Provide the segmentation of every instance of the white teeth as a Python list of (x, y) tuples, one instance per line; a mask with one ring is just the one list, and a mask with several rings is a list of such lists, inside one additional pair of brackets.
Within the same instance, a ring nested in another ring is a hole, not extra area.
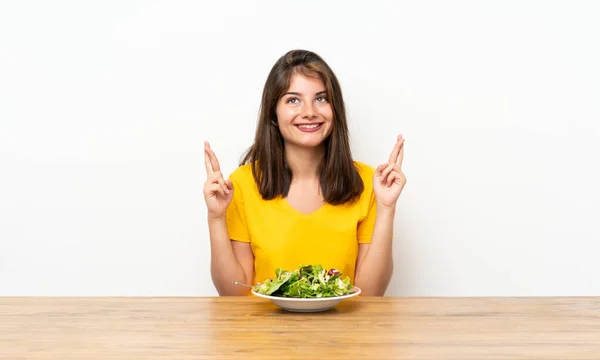
[(300, 125), (297, 125), (299, 128), (310, 129), (318, 127), (321, 124), (304, 124)]

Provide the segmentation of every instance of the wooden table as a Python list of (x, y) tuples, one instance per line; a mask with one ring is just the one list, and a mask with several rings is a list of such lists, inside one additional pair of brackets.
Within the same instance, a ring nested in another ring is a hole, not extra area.
[(254, 297), (211, 298), (0, 298), (0, 359), (245, 359), (445, 359), (600, 359), (600, 298), (378, 298), (360, 297), (342, 301), (334, 310), (315, 314), (286, 313), (266, 300)]

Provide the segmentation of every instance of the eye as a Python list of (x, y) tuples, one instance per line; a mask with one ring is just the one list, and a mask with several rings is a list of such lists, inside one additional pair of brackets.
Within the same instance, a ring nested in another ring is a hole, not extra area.
[(291, 97), (287, 99), (286, 102), (287, 103), (293, 104), (297, 104), (299, 101), (300, 100), (296, 97)]
[(322, 96), (317, 98), (317, 102), (324, 103), (328, 101), (326, 97)]

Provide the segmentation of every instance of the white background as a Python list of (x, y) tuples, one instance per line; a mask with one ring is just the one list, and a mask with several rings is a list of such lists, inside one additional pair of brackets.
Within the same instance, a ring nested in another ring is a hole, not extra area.
[(228, 176), (253, 138), (262, 87), (272, 64), (289, 49), (304, 48), (321, 54), (341, 80), (348, 110), (354, 157), (375, 166), (386, 161), (398, 133), (406, 134), (404, 169), (409, 181), (398, 203), (394, 245), (395, 273), (387, 295), (416, 296), (461, 296), (600, 295), (599, 218), (600, 90), (599, 7), (595, 1), (421, 1), (417, 2), (281, 1), (69, 1), (0, 1), (0, 295), (134, 295), (195, 296), (216, 295), (209, 273), (210, 251), (202, 186), (204, 181), (203, 140), (209, 140)]

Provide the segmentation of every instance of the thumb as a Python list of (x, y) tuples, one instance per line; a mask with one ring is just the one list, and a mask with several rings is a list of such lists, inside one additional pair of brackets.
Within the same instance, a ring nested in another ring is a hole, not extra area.
[(233, 184), (231, 180), (225, 180), (225, 184), (229, 190), (233, 190), (234, 188)]

